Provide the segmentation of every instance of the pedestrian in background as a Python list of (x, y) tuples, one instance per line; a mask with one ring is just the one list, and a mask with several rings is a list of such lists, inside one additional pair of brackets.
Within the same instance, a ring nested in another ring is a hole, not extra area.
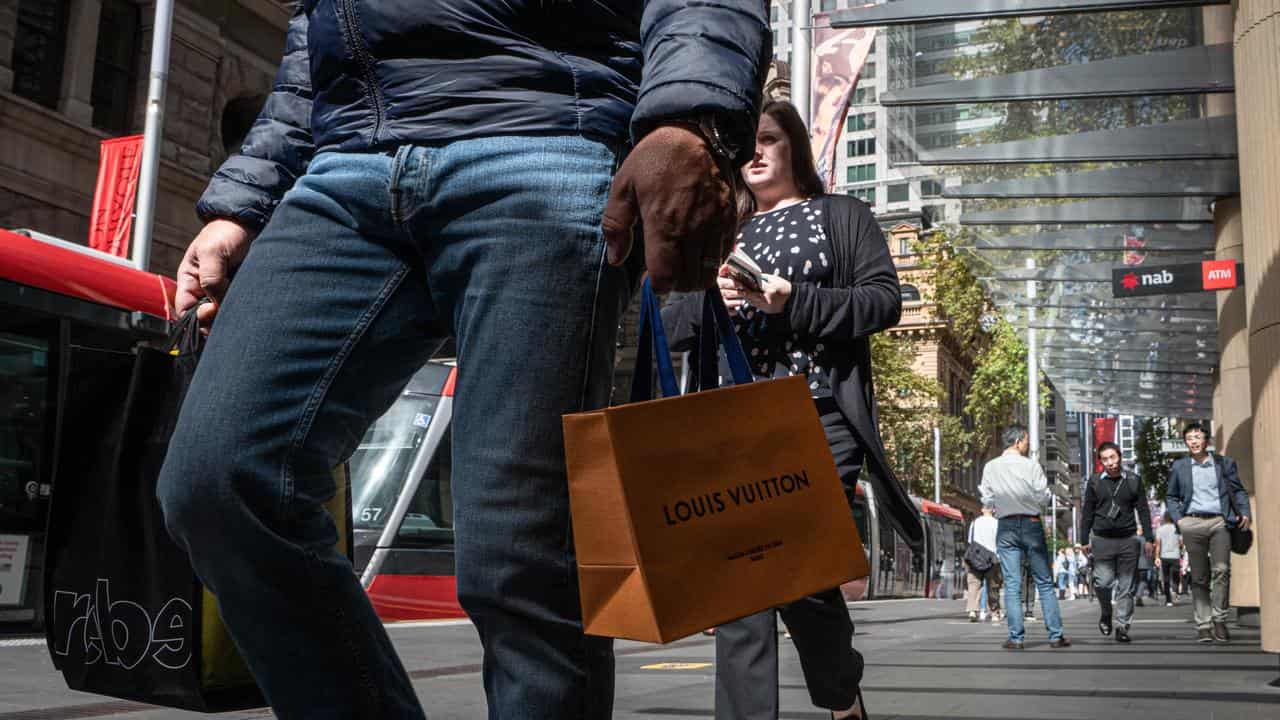
[(1182, 552), (1182, 541), (1170, 514), (1167, 510), (1162, 516), (1162, 524), (1156, 532), (1156, 555), (1160, 570), (1166, 607), (1174, 606), (1173, 593), (1179, 592), (1180, 570), (1180, 563)]
[(1059, 548), (1055, 556), (1054, 565), (1054, 569), (1058, 592), (1058, 596), (1059, 600), (1066, 599), (1070, 580), (1067, 552), (1065, 548)]
[(1153, 542), (1139, 532), (1133, 539), (1139, 550), (1137, 572), (1137, 580), (1135, 584), (1135, 605), (1139, 607), (1144, 606), (1144, 599), (1148, 597), (1155, 598), (1153, 583), (1154, 570)]
[(1230, 638), (1226, 623), (1228, 619), (1231, 545), (1230, 528), (1248, 530), (1251, 525), (1251, 510), (1247, 493), (1239, 477), (1236, 462), (1227, 456), (1216, 455), (1207, 449), (1207, 432), (1203, 426), (1194, 423), (1184, 428), (1183, 437), (1191, 455), (1177, 459), (1172, 465), (1166, 501), (1167, 509), (1181, 535), (1189, 557), (1194, 614), (1198, 642), (1228, 642)]
[[(971, 522), (968, 537), (969, 546), (966, 550), (965, 558), (967, 586), (966, 599), (968, 618), (970, 622), (986, 621), (989, 607), (991, 617), (996, 618), (1000, 612), (999, 594), (1001, 590), (1002, 576), (999, 557), (996, 552), (997, 544), (998, 522), (991, 507), (983, 507), (980, 515)], [(985, 594), (985, 604), (979, 604)]]
[(1091, 589), (1091, 571), (1088, 557), (1083, 551), (1082, 546), (1076, 545), (1074, 549), (1077, 571), (1075, 580), (1077, 587), (1076, 593), (1078, 597), (1084, 597), (1091, 603), (1093, 599)]
[(1104, 442), (1098, 446), (1097, 455), (1104, 469), (1087, 483), (1082, 509), (1084, 535), (1090, 539), (1085, 551), (1090, 553), (1100, 608), (1099, 631), (1105, 636), (1111, 636), (1114, 626), (1116, 642), (1127, 643), (1131, 641), (1129, 630), (1134, 608), (1134, 591), (1140, 554), (1150, 550), (1134, 537), (1140, 524), (1134, 520), (1137, 515), (1145, 537), (1152, 537), (1150, 510), (1141, 478), (1134, 473), (1122, 468), (1120, 447), (1112, 442)]
[(1076, 596), (1076, 579), (1078, 572), (1078, 563), (1076, 555), (1073, 549), (1069, 546), (1064, 548), (1066, 556), (1067, 577), (1066, 581), (1067, 589), (1067, 599), (1074, 600)]
[[(868, 468), (882, 517), (903, 537), (920, 542), (924, 534), (910, 497), (891, 471), (874, 418), (869, 336), (897, 324), (901, 313), (901, 296), (897, 274), (885, 239), (867, 204), (845, 195), (827, 195), (814, 163), (804, 122), (792, 104), (776, 100), (765, 105), (760, 118), (753, 159), (741, 172), (747, 190), (738, 198), (742, 219), (737, 246), (765, 271), (756, 288), (722, 271), (717, 284), (756, 378), (799, 376), (806, 380), (848, 497), (852, 498), (863, 464)], [(854, 627), (840, 588), (833, 588), (716, 628), (716, 668), (715, 717), (725, 720), (777, 720), (779, 709), (777, 618), (780, 614), (796, 646), (811, 701), (839, 718), (865, 718), (860, 687), (864, 659), (852, 646)], [(695, 293), (669, 303), (661, 312), (673, 351), (697, 351), (703, 316), (703, 294)], [(720, 376), (730, 375), (722, 364)]]
[(1065, 648), (1072, 644), (1063, 634), (1062, 623), (1041, 516), (1050, 497), (1047, 477), (1039, 463), (1029, 458), (1029, 435), (1025, 427), (1015, 425), (1003, 430), (1004, 453), (984, 465), (980, 491), (983, 505), (993, 507), (998, 519), (997, 549), (1005, 582), (1004, 606), (1008, 611), (1008, 638), (1003, 645), (1004, 649), (1019, 650), (1024, 648), (1025, 625), (1023, 615), (1015, 610), (1022, 604), (1023, 583), (1008, 579), (1020, 577), (1025, 559), (1041, 600), (1043, 616), (1051, 648)]
[(209, 337), (173, 432), (156, 490), (168, 530), (216, 598), (221, 617), (277, 718), (423, 718), (417, 693), (348, 558), (336, 550), (337, 530), (323, 503), (336, 493), (333, 473), (421, 367), (451, 337), (459, 358), (451, 441), (457, 594), (483, 646), (484, 688), (489, 717), (553, 720), (610, 717), (615, 692), (612, 641), (583, 634), (562, 437), (562, 415), (609, 405), (616, 332), (641, 264), (624, 265), (641, 219), (648, 273), (658, 291), (711, 288), (737, 228), (733, 194), (737, 168), (751, 160), (770, 43), (767, 8), (761, 3), (616, 0), (574, 3), (537, 0), (334, 3), (295, 2), (274, 87), (241, 147), (215, 173), (196, 208), (204, 224), (179, 265), (174, 309), (196, 312)]
[(1184, 596), (1190, 595), (1190, 560), (1184, 541), (1180, 559), (1180, 572), (1179, 595)]

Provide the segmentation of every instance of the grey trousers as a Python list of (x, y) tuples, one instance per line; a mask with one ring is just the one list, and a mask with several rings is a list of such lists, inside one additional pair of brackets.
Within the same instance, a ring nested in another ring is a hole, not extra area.
[(1230, 553), (1230, 535), (1223, 517), (1201, 518), (1186, 516), (1177, 523), (1188, 555), (1191, 573), (1191, 591), (1194, 607), (1194, 618), (1198, 629), (1209, 629), (1212, 622), (1227, 622), (1229, 611)]
[(844, 710), (855, 703), (863, 672), (864, 659), (852, 646), (854, 626), (839, 588), (806, 597), (775, 610), (771, 609), (716, 628), (715, 719), (720, 720), (777, 720), (779, 715), (778, 650), (777, 615), (781, 616), (792, 635), (812, 702), (815, 706), (831, 710)]
[(1091, 535), (1090, 539), (1094, 580), (1103, 617), (1112, 616), (1115, 626), (1128, 629), (1134, 612), (1134, 587), (1139, 554), (1141, 547), (1136, 537), (1118, 538), (1109, 538)]

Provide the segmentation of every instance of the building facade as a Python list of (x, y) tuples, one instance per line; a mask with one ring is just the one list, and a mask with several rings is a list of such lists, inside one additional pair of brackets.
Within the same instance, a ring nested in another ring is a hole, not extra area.
[[(912, 248), (924, 228), (923, 219), (916, 212), (898, 215), (881, 215), (879, 219), (899, 274), (903, 301), (901, 323), (887, 332), (908, 337), (916, 350), (913, 369), (917, 374), (935, 381), (943, 391), (939, 403), (943, 414), (960, 418), (971, 428), (964, 406), (974, 371), (974, 354), (965, 351), (951, 329), (951, 324), (937, 312), (936, 304), (929, 300), (932, 294), (934, 270), (922, 265)], [(980, 512), (979, 484), (982, 464), (989, 456), (989, 448), (974, 449), (965, 466), (945, 468), (942, 473), (942, 500), (971, 514)]]
[[(129, 0), (0, 0), (0, 155), (0, 228), (29, 228), (73, 242), (86, 244), (101, 140), (143, 132), (154, 4)], [(193, 207), (213, 171), (240, 143), (264, 102), (283, 49), (289, 6), (270, 0), (215, 0), (211, 2), (181, 2), (175, 7), (157, 212), (150, 270), (167, 275), (173, 274), (189, 241), (201, 229)]]

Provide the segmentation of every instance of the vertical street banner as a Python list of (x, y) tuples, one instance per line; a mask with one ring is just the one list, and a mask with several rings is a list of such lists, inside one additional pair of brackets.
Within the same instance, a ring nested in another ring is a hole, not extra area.
[(1114, 417), (1098, 417), (1093, 419), (1093, 430), (1094, 472), (1098, 473), (1102, 472), (1102, 466), (1100, 462), (1097, 458), (1096, 448), (1104, 442), (1117, 442), (1117, 426), (1118, 418)]
[(820, 13), (814, 16), (814, 26), (811, 89), (811, 120), (810, 125), (811, 145), (818, 173), (828, 191), (835, 185), (835, 155), (850, 99), (873, 45), (877, 32), (876, 28), (832, 29), (827, 14)]
[(143, 141), (142, 134), (105, 140), (101, 142), (99, 171), (90, 220), (89, 247), (119, 257), (127, 257), (138, 182)]

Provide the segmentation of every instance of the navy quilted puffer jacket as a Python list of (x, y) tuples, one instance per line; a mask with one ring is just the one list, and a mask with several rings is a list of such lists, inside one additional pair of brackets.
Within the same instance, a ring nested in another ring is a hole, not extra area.
[(303, 0), (290, 22), (285, 53), (271, 93), (241, 149), (219, 168), (196, 208), (203, 219), (230, 218), (259, 229), (317, 152), (382, 150), (405, 144), (439, 144), (461, 139), (502, 135), (579, 135), (615, 145), (640, 137), (660, 120), (711, 111), (724, 117), (746, 160), (751, 154), (763, 75), (771, 52), (766, 0)]

